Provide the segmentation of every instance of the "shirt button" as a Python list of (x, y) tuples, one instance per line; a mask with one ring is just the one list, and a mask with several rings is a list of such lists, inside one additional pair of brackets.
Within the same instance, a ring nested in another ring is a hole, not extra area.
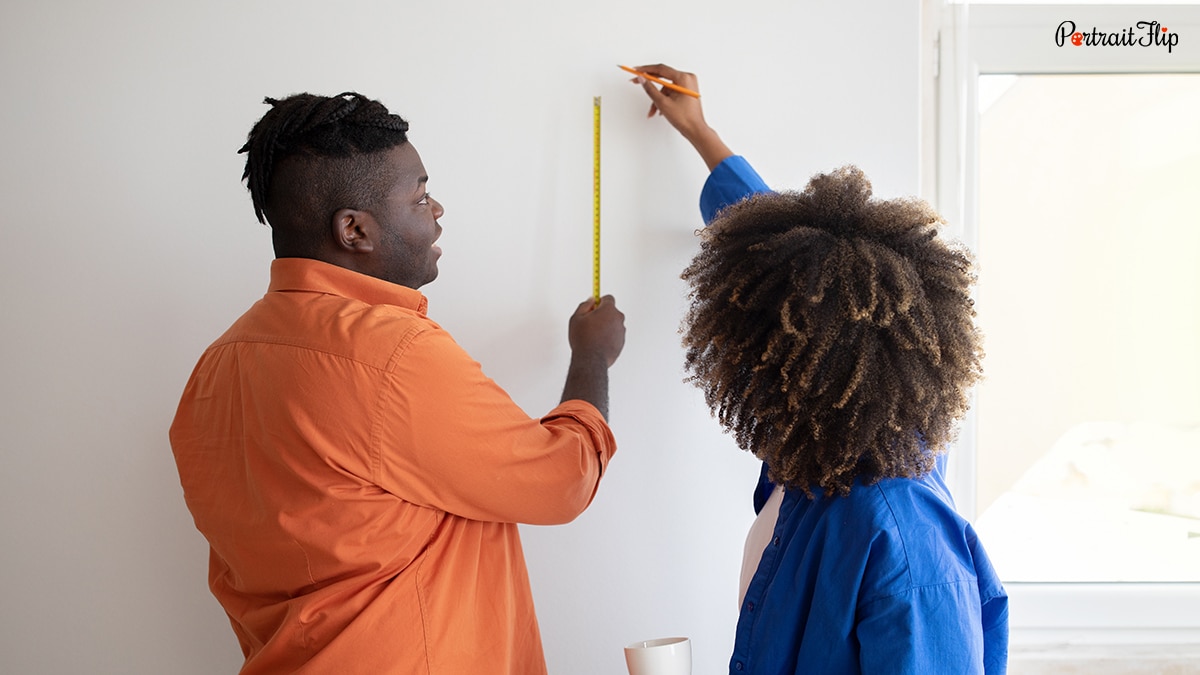
[(780, 537), (776, 536), (773, 541), (773, 545), (775, 546), (779, 546), (780, 542)]
[(747, 602), (747, 610), (749, 611), (753, 611), (755, 607), (755, 605), (753, 601), (749, 601), (751, 602)]
[(735, 663), (735, 668), (738, 672), (743, 670), (743, 665), (741, 661)]

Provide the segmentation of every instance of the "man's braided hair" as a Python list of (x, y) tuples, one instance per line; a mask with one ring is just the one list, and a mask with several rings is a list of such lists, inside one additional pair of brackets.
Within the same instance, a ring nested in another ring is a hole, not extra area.
[(742, 447), (765, 461), (772, 481), (810, 494), (818, 487), (831, 494), (846, 495), (858, 477), (868, 484), (890, 477), (917, 477), (932, 470), (935, 457), (953, 440), (957, 421), (967, 412), (969, 388), (980, 378), (982, 351), (970, 289), (975, 280), (970, 253), (936, 236), (942, 218), (919, 199), (872, 200), (870, 183), (858, 168), (846, 167), (813, 178), (804, 191), (758, 194), (722, 211), (701, 235), (701, 249), (682, 276), (690, 285), (691, 304), (682, 329), (689, 379), (704, 390), (709, 407)]
[(407, 142), (408, 123), (380, 103), (352, 91), (330, 97), (301, 93), (279, 100), (267, 97), (263, 102), (273, 106), (253, 127), (239, 152), (247, 155), (243, 178), (251, 194), (256, 217), (274, 228), (291, 229), (295, 236), (307, 236), (302, 230), (320, 227), (333, 212), (340, 208), (367, 208), (381, 198), (383, 151)]

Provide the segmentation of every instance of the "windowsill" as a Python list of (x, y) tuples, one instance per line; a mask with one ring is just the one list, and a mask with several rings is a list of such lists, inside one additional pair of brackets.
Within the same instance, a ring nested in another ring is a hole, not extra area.
[(1009, 664), (1011, 672), (1032, 675), (1071, 673), (1086, 673), (1098, 675), (1119, 674), (1147, 674), (1162, 675), (1194, 673), (1200, 663), (1200, 634), (1195, 631), (1147, 630), (1136, 631), (1088, 630), (1086, 634), (1054, 631), (1014, 631), (1010, 646)]
[(1090, 675), (1166, 675), (1196, 673), (1200, 668), (1200, 615), (1195, 610), (1200, 600), (1200, 584), (1141, 584), (1133, 583), (1093, 584), (1005, 583), (1010, 599), (1010, 672), (1028, 675), (1083, 673)]

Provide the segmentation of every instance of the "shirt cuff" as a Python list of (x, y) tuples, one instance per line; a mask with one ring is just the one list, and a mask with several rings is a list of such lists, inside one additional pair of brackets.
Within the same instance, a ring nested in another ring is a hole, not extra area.
[(722, 209), (756, 193), (768, 192), (771, 190), (745, 158), (739, 155), (734, 155), (725, 159), (713, 169), (703, 187), (700, 198), (701, 213), (706, 225), (710, 223)]
[(559, 404), (540, 420), (542, 424), (553, 424), (556, 419), (568, 418), (584, 430), (600, 460), (602, 474), (609, 460), (617, 450), (615, 438), (605, 418), (595, 406), (581, 399), (570, 399)]

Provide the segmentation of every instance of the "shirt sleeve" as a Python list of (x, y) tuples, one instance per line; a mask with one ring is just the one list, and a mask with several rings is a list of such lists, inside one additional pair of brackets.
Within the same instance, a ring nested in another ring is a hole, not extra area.
[(980, 601), (976, 584), (970, 580), (935, 585), (914, 587), (905, 592), (871, 601), (860, 608), (856, 634), (858, 640), (861, 671), (865, 673), (884, 672), (902, 674), (942, 673), (971, 674), (990, 672), (984, 669), (984, 649)]
[(990, 675), (1003, 675), (1007, 672), (1009, 635), (1007, 594), (1001, 593), (985, 600), (982, 608), (985, 674)]
[(380, 396), (375, 438), (377, 484), (409, 502), (438, 509), (473, 520), (538, 524), (560, 524), (575, 519), (591, 502), (606, 464), (616, 449), (614, 437), (598, 409), (580, 400), (564, 402), (539, 420), (528, 416), (443, 329), (433, 328), (422, 331), (396, 356), (393, 370)]
[(754, 194), (771, 191), (764, 181), (743, 156), (734, 155), (725, 159), (712, 170), (701, 191), (700, 202), (701, 213), (706, 225), (710, 224), (721, 210)]

